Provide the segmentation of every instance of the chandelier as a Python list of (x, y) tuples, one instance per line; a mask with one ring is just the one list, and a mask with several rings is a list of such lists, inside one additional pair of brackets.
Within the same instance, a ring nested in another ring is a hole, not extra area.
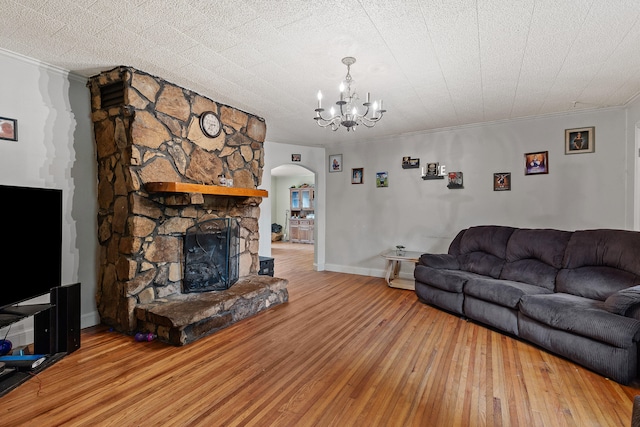
[(356, 62), (355, 57), (344, 57), (341, 62), (347, 66), (347, 73), (345, 79), (340, 85), (340, 99), (335, 104), (340, 107), (337, 115), (333, 105), (330, 109), (328, 118), (321, 114), (325, 111), (322, 107), (322, 93), (318, 90), (318, 108), (315, 109), (316, 115), (314, 119), (320, 127), (330, 127), (335, 132), (341, 125), (346, 127), (347, 131), (354, 131), (358, 125), (363, 125), (369, 128), (373, 127), (382, 117), (386, 110), (384, 110), (382, 100), (371, 103), (369, 91), (367, 92), (366, 101), (361, 105), (365, 107), (363, 114), (358, 111), (357, 103), (360, 98), (352, 86), (355, 82), (350, 75), (350, 66)]

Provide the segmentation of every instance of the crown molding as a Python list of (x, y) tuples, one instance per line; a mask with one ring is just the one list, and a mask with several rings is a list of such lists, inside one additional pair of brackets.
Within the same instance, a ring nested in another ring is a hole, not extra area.
[(88, 82), (87, 78), (64, 68), (49, 64), (27, 56), (1, 48), (0, 49), (0, 56), (2, 56), (20, 61), (37, 67), (42, 68), (77, 82), (84, 84)]

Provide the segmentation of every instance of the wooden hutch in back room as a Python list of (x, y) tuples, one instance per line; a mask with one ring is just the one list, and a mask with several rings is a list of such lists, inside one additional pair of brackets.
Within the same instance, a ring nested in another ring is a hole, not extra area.
[(297, 188), (290, 188), (290, 208), (291, 216), (289, 224), (289, 241), (293, 243), (305, 243), (314, 244), (314, 220), (315, 216), (314, 207), (314, 188), (305, 184)]

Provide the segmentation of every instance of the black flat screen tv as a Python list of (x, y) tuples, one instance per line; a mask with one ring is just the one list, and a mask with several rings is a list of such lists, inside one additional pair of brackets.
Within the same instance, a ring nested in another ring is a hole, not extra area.
[(49, 293), (51, 288), (61, 286), (62, 258), (62, 190), (0, 185), (0, 223), (4, 230), (0, 263), (2, 273), (4, 278), (0, 287), (0, 309)]

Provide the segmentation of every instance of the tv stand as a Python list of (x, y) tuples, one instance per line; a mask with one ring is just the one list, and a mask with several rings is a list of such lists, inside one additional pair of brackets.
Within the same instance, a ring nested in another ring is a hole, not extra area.
[(34, 305), (11, 306), (0, 310), (0, 328), (3, 328), (26, 318), (50, 309), (55, 306), (52, 304), (32, 304)]
[(5, 374), (0, 372), (0, 397), (17, 387), (32, 377), (80, 347), (80, 282), (72, 285), (56, 287), (51, 289), (49, 304), (39, 304), (12, 306), (0, 310), (0, 329), (33, 315), (34, 321), (34, 332), (33, 353), (45, 355), (46, 359), (43, 363), (32, 369), (18, 369), (6, 367), (4, 371), (12, 371)]

